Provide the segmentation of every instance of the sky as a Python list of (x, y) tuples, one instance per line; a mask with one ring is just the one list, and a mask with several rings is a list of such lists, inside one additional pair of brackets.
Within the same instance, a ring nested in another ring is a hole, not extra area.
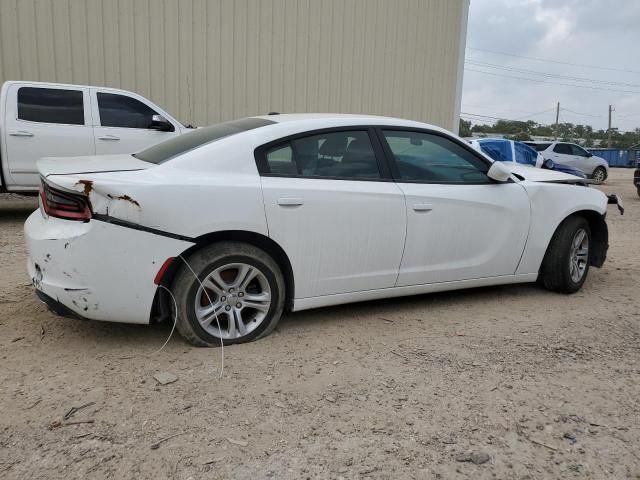
[(552, 124), (555, 120), (556, 102), (561, 104), (560, 121), (593, 126), (595, 130), (607, 128), (608, 106), (613, 104), (612, 126), (624, 132), (640, 127), (640, 0), (471, 0), (468, 25), (462, 105), (462, 117), (477, 123), (491, 123), (493, 117), (517, 120), (532, 120), (544, 124)]

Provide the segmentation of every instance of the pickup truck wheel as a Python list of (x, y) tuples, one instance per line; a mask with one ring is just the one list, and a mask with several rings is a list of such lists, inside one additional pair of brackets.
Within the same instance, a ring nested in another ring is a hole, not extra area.
[(181, 335), (195, 346), (218, 346), (222, 343), (229, 344), (249, 342), (269, 334), (276, 326), (283, 312), (285, 297), (285, 285), (283, 276), (276, 262), (267, 253), (252, 245), (239, 242), (218, 242), (197, 251), (186, 259), (191, 269), (183, 263), (175, 278), (172, 287), (178, 309), (176, 326)]
[(549, 245), (542, 264), (541, 278), (545, 288), (554, 291), (566, 293), (573, 293), (579, 290), (585, 282), (589, 271), (591, 234), (588, 222), (581, 216), (573, 216), (564, 220), (557, 229), (553, 236)]
[(607, 177), (607, 173), (604, 167), (598, 167), (593, 171), (592, 175), (592, 179), (598, 184), (599, 184), (603, 183), (606, 179)]

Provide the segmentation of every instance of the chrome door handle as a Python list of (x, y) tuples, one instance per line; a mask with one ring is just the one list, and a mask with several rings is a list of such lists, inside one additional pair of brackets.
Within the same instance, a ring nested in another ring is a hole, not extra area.
[(120, 139), (119, 137), (112, 135), (104, 135), (106, 136), (102, 136), (98, 137), (98, 139), (108, 141), (119, 141)]
[(299, 197), (280, 197), (277, 201), (278, 205), (285, 206), (299, 206), (304, 204), (304, 199)]
[(417, 212), (427, 212), (432, 210), (433, 208), (434, 207), (430, 204), (418, 203), (413, 205), (413, 210)]
[(31, 132), (25, 131), (23, 130), (18, 131), (11, 132), (8, 134), (12, 136), (23, 137), (32, 137), (35, 135)]

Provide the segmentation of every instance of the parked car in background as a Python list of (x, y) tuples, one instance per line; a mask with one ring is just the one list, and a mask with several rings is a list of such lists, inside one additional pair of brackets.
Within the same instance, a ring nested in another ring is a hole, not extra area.
[(284, 312), (374, 299), (481, 286), (539, 281), (552, 291), (571, 293), (581, 289), (591, 266), (603, 266), (609, 240), (605, 221), (608, 199), (600, 190), (580, 185), (581, 179), (559, 172), (497, 162), (442, 128), (408, 120), (358, 115), (302, 114), (253, 117), (201, 128), (131, 155), (43, 159), (38, 164), (42, 182), (41, 207), (25, 222), (29, 274), (40, 298), (58, 313), (98, 320), (138, 323), (177, 318), (177, 330), (193, 344), (204, 346), (244, 342), (263, 337), (273, 330)]
[(586, 178), (586, 175), (579, 170), (563, 164), (554, 162), (549, 160), (545, 160), (543, 156), (530, 146), (520, 142), (499, 138), (484, 138), (480, 139), (475, 139), (470, 141), (471, 145), (488, 155), (496, 161), (509, 162), (541, 168), (559, 171), (577, 176), (581, 178)]
[(530, 146), (543, 155), (545, 159), (553, 160), (554, 163), (560, 163), (579, 170), (598, 183), (602, 183), (608, 178), (609, 166), (607, 161), (601, 157), (595, 156), (580, 146), (572, 143), (556, 141), (551, 142), (535, 141), (528, 141), (524, 143)]
[(0, 191), (22, 193), (37, 192), (40, 184), (36, 163), (42, 157), (59, 157), (132, 153), (185, 132), (187, 128), (159, 107), (142, 96), (124, 90), (109, 88), (34, 82), (9, 81), (4, 83), (0, 92)]

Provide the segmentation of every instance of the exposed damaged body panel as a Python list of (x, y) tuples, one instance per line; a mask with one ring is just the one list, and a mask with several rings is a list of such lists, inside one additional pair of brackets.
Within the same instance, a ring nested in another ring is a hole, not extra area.
[(30, 277), (39, 290), (82, 318), (130, 323), (148, 323), (150, 310), (156, 288), (152, 280), (166, 258), (188, 249), (193, 243), (103, 222), (73, 222), (52, 218), (45, 219), (39, 212), (34, 212), (24, 224), (30, 235), (28, 269)]

